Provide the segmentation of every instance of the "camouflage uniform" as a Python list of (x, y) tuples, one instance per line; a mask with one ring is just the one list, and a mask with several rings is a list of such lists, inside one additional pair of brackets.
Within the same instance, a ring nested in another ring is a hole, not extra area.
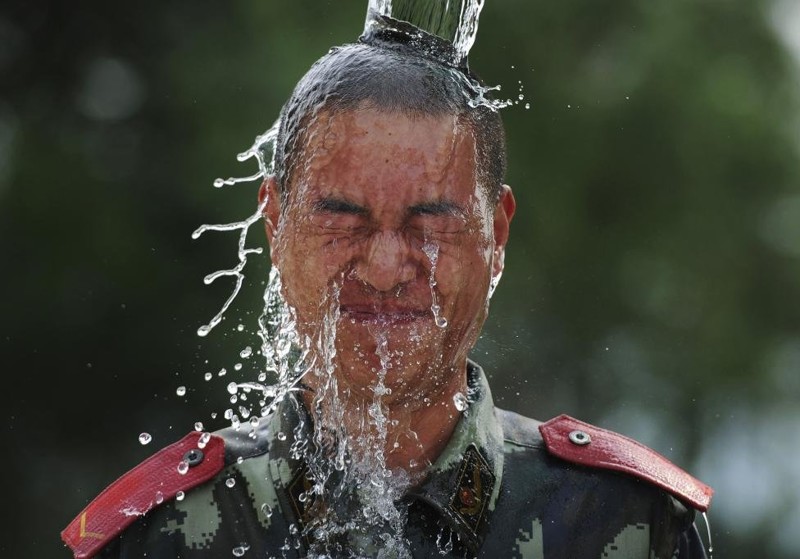
[[(407, 537), (413, 557), (476, 557), (534, 559), (685, 559), (706, 557), (693, 523), (695, 511), (663, 490), (629, 475), (572, 464), (555, 457), (545, 448), (538, 422), (494, 407), (483, 371), (470, 362), (469, 371), (472, 400), (448, 444), (421, 485), (407, 492)], [(126, 559), (199, 559), (229, 557), (244, 552), (243, 557), (305, 557), (308, 542), (302, 536), (308, 510), (298, 497), (304, 487), (304, 465), (291, 457), (292, 434), (303, 410), (295, 401), (287, 398), (271, 419), (249, 436), (246, 429), (227, 429), (217, 433), (225, 439), (225, 467), (210, 481), (188, 491), (184, 499), (165, 502), (142, 516), (106, 546), (98, 557)]]

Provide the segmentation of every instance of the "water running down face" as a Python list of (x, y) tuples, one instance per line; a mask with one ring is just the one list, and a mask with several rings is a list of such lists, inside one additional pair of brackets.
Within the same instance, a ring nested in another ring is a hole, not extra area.
[[(319, 113), (307, 130), (303, 164), (298, 166), (282, 199), (273, 180), (266, 181), (261, 194), (269, 196), (266, 213), (272, 260), (281, 273), (284, 299), (296, 312), (299, 332), (314, 339), (334, 284), (340, 286), (335, 365), (340, 389), (354, 397), (373, 398), (370, 390), (382, 361), (376, 351), (376, 331), (385, 334), (391, 363), (385, 382), (391, 393), (385, 396), (385, 404), (402, 402), (413, 406), (424, 399), (465, 389), (465, 359), (478, 336), (487, 313), (490, 282), (501, 273), (509, 223), (515, 207), (512, 194), (505, 186), (497, 203), (490, 202), (483, 187), (477, 184), (475, 143), (469, 128), (460, 124), (456, 116), (418, 117), (363, 108), (333, 114)], [(438, 327), (431, 306), (435, 299), (448, 326)]]

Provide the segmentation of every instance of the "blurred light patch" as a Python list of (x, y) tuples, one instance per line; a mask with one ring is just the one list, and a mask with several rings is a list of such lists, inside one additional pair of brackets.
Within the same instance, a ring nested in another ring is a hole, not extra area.
[(144, 100), (144, 85), (135, 70), (129, 65), (119, 59), (103, 57), (97, 59), (90, 63), (83, 83), (77, 99), (78, 108), (87, 117), (95, 120), (108, 121), (116, 121), (125, 119), (135, 114), (141, 106)]
[(759, 229), (759, 233), (762, 240), (773, 249), (784, 254), (795, 257), (800, 257), (800, 195), (795, 194), (777, 199), (767, 210), (762, 217)]
[(778, 34), (795, 57), (798, 62), (800, 62), (800, 3), (795, 0), (776, 0), (773, 5), (771, 21)]

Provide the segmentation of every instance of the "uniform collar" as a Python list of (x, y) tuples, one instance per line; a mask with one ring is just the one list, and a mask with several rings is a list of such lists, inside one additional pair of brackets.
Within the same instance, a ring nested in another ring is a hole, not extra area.
[[(471, 360), (467, 362), (468, 385), (467, 406), (444, 450), (433, 464), (427, 468), (425, 481), (407, 494), (408, 498), (421, 500), (435, 509), (444, 521), (474, 553), (484, 540), (489, 517), (494, 510), (500, 488), (503, 468), (503, 437), (502, 428), (496, 416), (489, 386), (482, 368)], [(287, 397), (278, 407), (267, 428), (267, 435), (270, 441), (269, 474), (278, 493), (282, 508), (301, 528), (305, 523), (304, 508), (299, 496), (308, 488), (302, 456), (302, 446), (310, 440), (310, 417), (298, 398)]]
[(501, 426), (495, 415), (495, 410), (488, 383), (482, 368), (470, 360), (467, 365), (468, 383), (468, 405), (445, 449), (428, 471), (428, 476), (425, 482), (408, 495), (422, 500), (435, 508), (450, 527), (474, 553), (478, 550), (484, 539), (490, 516), (494, 510), (501, 484), (503, 465), (503, 435)]

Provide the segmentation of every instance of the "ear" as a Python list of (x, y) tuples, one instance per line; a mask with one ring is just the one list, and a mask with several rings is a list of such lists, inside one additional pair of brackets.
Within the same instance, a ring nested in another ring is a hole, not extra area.
[(494, 238), (494, 245), (493, 266), (492, 273), (493, 277), (497, 277), (502, 273), (504, 266), (505, 247), (508, 241), (511, 221), (515, 212), (516, 204), (511, 187), (503, 184), (498, 201), (495, 207), (493, 224)]
[(277, 182), (274, 175), (271, 175), (264, 180), (259, 189), (258, 196), (259, 206), (264, 217), (265, 229), (270, 249), (270, 257), (274, 265), (277, 264), (275, 250), (276, 239), (279, 225), (280, 213), (280, 194), (277, 187)]

